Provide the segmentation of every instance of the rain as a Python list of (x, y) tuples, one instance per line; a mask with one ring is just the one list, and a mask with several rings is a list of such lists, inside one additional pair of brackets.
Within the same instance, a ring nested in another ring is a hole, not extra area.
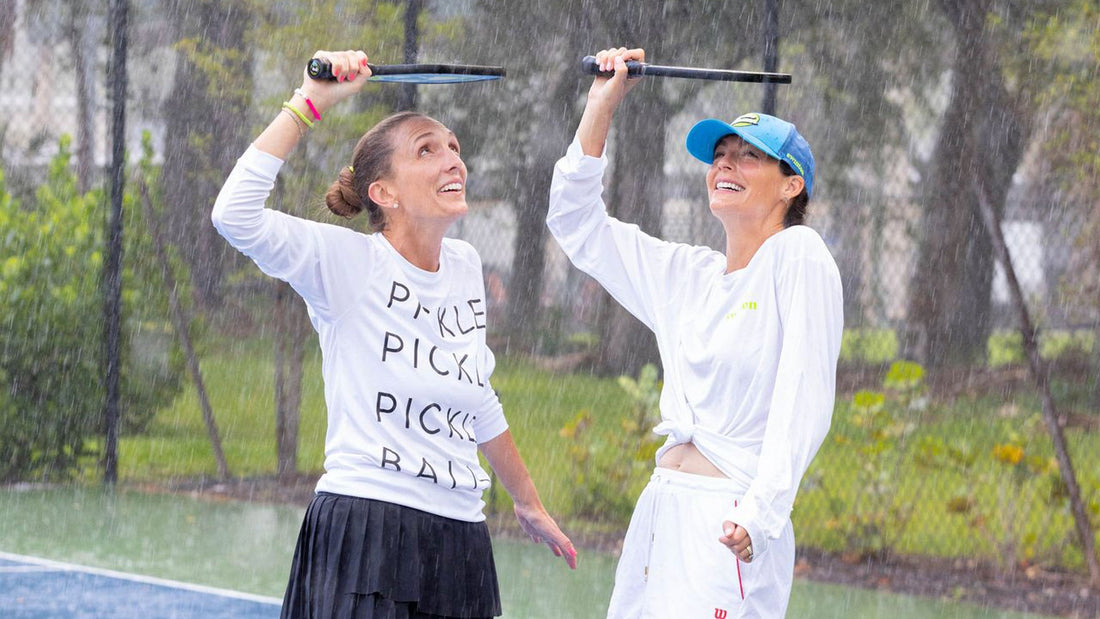
[[(457, 318), (481, 326), (496, 362), (491, 381), (543, 505), (578, 548), (576, 572), (525, 536), (497, 474), (482, 494), (506, 617), (604, 617), (631, 513), (655, 466), (665, 369), (654, 333), (568, 258), (546, 228), (552, 173), (574, 137), (592, 85), (580, 58), (610, 47), (644, 47), (646, 63), (670, 66), (790, 74), (790, 84), (643, 76), (620, 107), (607, 142), (603, 197), (611, 216), (665, 241), (726, 251), (725, 230), (708, 207), (706, 169), (683, 146), (696, 121), (762, 111), (792, 121), (812, 146), (817, 170), (806, 224), (820, 234), (840, 270), (844, 320), (831, 429), (801, 483), (791, 516), (798, 548), (788, 617), (1100, 617), (1100, 116), (1100, 9), (1093, 0), (743, 1), (600, 3), (583, 0), (296, 0), (213, 2), (208, 0), (0, 1), (0, 386), (0, 616), (18, 616), (39, 602), (4, 591), (9, 563), (32, 558), (240, 593), (278, 615), (301, 519), (325, 470), (327, 418), (321, 342), (299, 290), (257, 268), (211, 226), (211, 210), (231, 170), (302, 82), (302, 69), (317, 50), (363, 49), (374, 66), (425, 63), (501, 67), (504, 78), (444, 85), (371, 81), (354, 97), (319, 116), (282, 167), (266, 208), (369, 234), (367, 215), (344, 219), (326, 209), (325, 194), (349, 165), (359, 136), (395, 111), (420, 110), (455, 132), (468, 173), (467, 211), (446, 233), (477, 250), (485, 295)], [(431, 431), (427, 395), (403, 393), (363, 413)], [(387, 332), (390, 356), (435, 368), (435, 349)], [(88, 591), (76, 586), (57, 595), (79, 605)], [(466, 367), (457, 355), (445, 366), (464, 378)], [(458, 416), (451, 429), (473, 434)]]

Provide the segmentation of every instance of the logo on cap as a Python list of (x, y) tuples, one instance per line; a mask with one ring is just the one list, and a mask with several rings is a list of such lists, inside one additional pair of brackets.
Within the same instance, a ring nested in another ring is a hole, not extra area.
[(803, 168), (801, 164), (794, 156), (794, 155), (788, 152), (785, 156), (798, 171), (799, 175), (805, 177), (805, 173)]
[(758, 125), (760, 121), (760, 116), (756, 113), (748, 113), (740, 116), (731, 123), (731, 126), (736, 127), (744, 127), (754, 125)]

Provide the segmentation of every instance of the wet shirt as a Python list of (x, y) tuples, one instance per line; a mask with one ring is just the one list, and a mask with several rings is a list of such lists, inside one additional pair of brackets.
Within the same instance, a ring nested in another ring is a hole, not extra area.
[(834, 402), (836, 368), (843, 326), (841, 286), (838, 268), (819, 234), (805, 226), (792, 226), (768, 238), (745, 268), (726, 274), (726, 256), (709, 248), (662, 241), (608, 215), (601, 196), (606, 157), (596, 158), (584, 155), (576, 139), (554, 169), (547, 224), (573, 264), (596, 279), (626, 309), (654, 331), (665, 375), (660, 401), (661, 421), (654, 431), (669, 437), (657, 453), (657, 460), (674, 445), (691, 442), (728, 477), (743, 484), (745, 495), (729, 512), (728, 519), (748, 529), (757, 556), (766, 551), (768, 539), (776, 539), (787, 524), (800, 480), (828, 431)]
[(405, 260), (380, 233), (364, 234), (346, 228), (302, 219), (263, 207), (283, 161), (251, 146), (238, 162), (222, 189), (211, 214), (215, 227), (236, 248), (253, 260), (264, 273), (288, 282), (306, 302), (310, 319), (319, 336), (328, 420), (325, 448), (325, 471), (316, 490), (388, 501), (463, 521), (484, 520), (482, 494), (491, 481), (478, 460), (477, 445), (503, 433), (508, 428), (499, 400), (489, 383), (495, 359), (486, 345), (486, 306), (480, 258), (467, 242), (444, 238), (438, 272), (423, 271)]

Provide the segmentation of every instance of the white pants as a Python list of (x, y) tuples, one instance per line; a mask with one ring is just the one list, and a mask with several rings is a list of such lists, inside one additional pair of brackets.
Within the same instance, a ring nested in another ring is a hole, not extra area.
[(767, 553), (750, 563), (742, 562), (719, 540), (723, 516), (734, 501), (740, 499), (745, 489), (734, 480), (689, 474), (657, 467), (638, 501), (627, 532), (615, 577), (615, 584), (607, 617), (611, 619), (693, 619), (782, 618), (785, 614), (792, 585), (795, 548), (793, 531), (789, 520), (780, 538), (770, 540)]

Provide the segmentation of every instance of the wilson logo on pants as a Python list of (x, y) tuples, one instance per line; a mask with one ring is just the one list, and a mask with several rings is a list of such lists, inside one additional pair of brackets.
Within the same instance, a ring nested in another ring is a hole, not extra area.
[(715, 608), (714, 617), (716, 619), (726, 619), (727, 615), (727, 611), (723, 609)]

